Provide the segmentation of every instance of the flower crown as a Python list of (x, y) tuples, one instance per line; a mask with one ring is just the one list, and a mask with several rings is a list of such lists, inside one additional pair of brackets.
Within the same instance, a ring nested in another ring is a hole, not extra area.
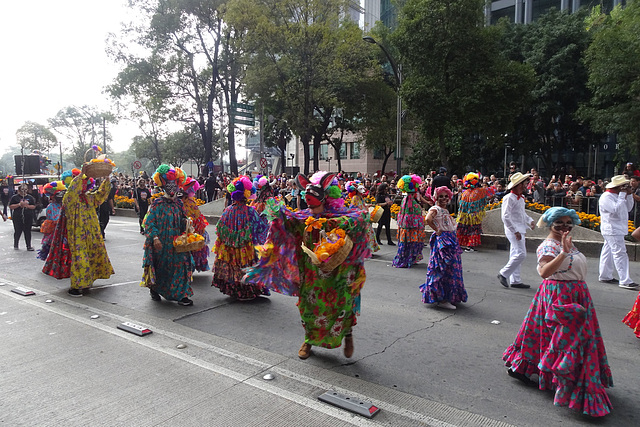
[(158, 187), (164, 187), (168, 181), (176, 181), (179, 186), (182, 186), (186, 180), (186, 176), (183, 171), (179, 168), (175, 168), (165, 164), (161, 164), (156, 170), (153, 176), (153, 180)]
[(418, 175), (413, 174), (409, 175), (405, 175), (401, 178), (399, 180), (397, 184), (397, 188), (402, 191), (408, 193), (412, 193), (416, 191), (418, 187), (422, 182), (421, 178)]
[(253, 181), (253, 187), (257, 190), (259, 190), (269, 184), (268, 178), (262, 175), (258, 175)]
[(227, 190), (231, 195), (232, 200), (240, 201), (243, 200), (248, 200), (251, 196), (256, 191), (251, 180), (246, 176), (242, 175), (234, 179), (231, 183), (227, 185)]
[[(68, 188), (74, 178), (82, 173), (80, 169), (74, 168), (71, 170), (67, 170), (61, 174), (61, 178), (62, 184)], [(89, 178), (83, 175), (83, 185), (82, 192), (86, 192), (92, 190), (95, 186), (95, 182), (94, 178)]]
[(464, 176), (463, 181), (463, 187), (466, 188), (474, 188), (478, 186), (480, 182), (479, 181), (479, 176), (478, 174), (473, 172), (469, 172)]

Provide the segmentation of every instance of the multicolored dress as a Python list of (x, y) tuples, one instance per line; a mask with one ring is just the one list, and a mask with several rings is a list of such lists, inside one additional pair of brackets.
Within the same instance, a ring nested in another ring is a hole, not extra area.
[[(260, 248), (261, 256), (257, 265), (247, 269), (246, 281), (261, 284), (279, 293), (292, 296), (298, 296), (298, 306), (305, 333), (305, 343), (330, 349), (340, 347), (344, 337), (349, 333), (356, 324), (356, 317), (359, 313), (360, 301), (360, 293), (366, 278), (364, 260), (372, 255), (366, 243), (368, 222), (368, 214), (361, 210), (344, 208), (326, 210), (320, 214), (313, 214), (309, 209), (292, 213), (282, 205), (268, 207), (271, 223), (267, 243)], [(307, 218), (326, 220), (322, 226), (322, 230), (329, 231), (336, 227), (344, 230), (353, 242), (353, 248), (344, 262), (329, 273), (322, 272), (301, 249), (302, 242), (309, 248), (313, 248), (313, 243), (319, 240), (320, 230), (315, 228), (305, 233)]]
[(52, 197), (52, 200), (46, 208), (46, 218), (40, 230), (43, 232), (43, 237), (41, 243), (41, 248), (38, 252), (37, 258), (46, 261), (50, 250), (56, 225), (61, 215), (62, 205)]
[(194, 197), (188, 197), (183, 200), (183, 205), (187, 216), (192, 219), (195, 232), (203, 236), (205, 240), (205, 245), (201, 250), (191, 252), (194, 262), (194, 268), (198, 271), (208, 271), (209, 269), (208, 259), (210, 238), (206, 229), (209, 224), (204, 215), (200, 211)]
[(217, 287), (223, 294), (236, 297), (241, 300), (252, 299), (262, 295), (270, 295), (269, 291), (265, 285), (243, 281), (244, 269), (256, 263), (257, 257), (254, 245), (261, 243), (258, 238), (267, 228), (266, 222), (260, 218), (256, 210), (242, 202), (236, 201), (226, 208), (216, 226), (216, 239), (214, 250), (216, 257), (214, 262), (212, 286)]
[(635, 335), (640, 339), (640, 292), (631, 311), (627, 314), (623, 320), (623, 323), (632, 328)]
[[(83, 289), (91, 287), (95, 279), (108, 279), (114, 272), (101, 233), (97, 215), (96, 208), (107, 200), (111, 187), (109, 180), (103, 181), (97, 191), (82, 192), (83, 184), (82, 173), (74, 178), (68, 187), (63, 199), (64, 214), (59, 219), (51, 244), (51, 248), (43, 269), (44, 273), (60, 279), (65, 277), (71, 277), (70, 289)], [(56, 264), (61, 262), (68, 262), (69, 268)]]
[(485, 208), (495, 193), (494, 188), (480, 188), (469, 188), (464, 191), (460, 197), (458, 214), (456, 220), (458, 224), (457, 231), (457, 238), (460, 245), (466, 247), (472, 247), (481, 245), (482, 223), (485, 216)]
[(415, 193), (408, 193), (402, 202), (400, 210), (397, 219), (398, 230), (397, 234), (398, 244), (398, 250), (392, 264), (396, 268), (409, 268), (423, 259), (422, 251), (424, 246), (424, 240), (426, 236), (425, 229), (425, 221), (420, 203), (416, 199)]
[[(178, 252), (174, 249), (173, 242), (174, 238), (182, 234), (183, 226), (186, 216), (182, 201), (178, 199), (173, 200), (166, 197), (158, 197), (153, 200), (146, 217), (145, 224), (145, 231), (146, 239), (144, 245), (143, 267), (144, 272), (141, 286), (149, 287), (167, 300), (178, 301), (192, 296), (193, 292), (191, 287), (192, 275), (194, 268), (191, 252)], [(154, 249), (154, 237), (158, 237), (162, 246), (160, 250)]]
[[(380, 246), (378, 245), (374, 230), (371, 223), (369, 223), (367, 235), (367, 244), (371, 252), (376, 252), (380, 250)], [(363, 198), (357, 195), (352, 197), (350, 206), (365, 211), (368, 215), (369, 210), (364, 201)]]
[(467, 301), (467, 293), (464, 287), (461, 257), (461, 250), (456, 237), (456, 224), (447, 210), (438, 206), (433, 206), (428, 210), (436, 212), (434, 221), (441, 233), (438, 237), (435, 232), (431, 234), (430, 243), (431, 251), (425, 283), (420, 286), (422, 294), (422, 302), (431, 304), (443, 301), (447, 301), (453, 304)]
[(256, 240), (259, 244), (263, 244), (266, 242), (269, 225), (268, 221), (265, 215), (262, 215), (265, 209), (267, 200), (274, 198), (274, 194), (273, 190), (269, 184), (267, 184), (266, 187), (261, 189), (256, 199), (252, 202), (250, 206), (255, 209), (264, 225), (261, 229), (263, 230), (256, 236)]
[[(503, 356), (506, 366), (513, 371), (527, 376), (538, 375), (539, 390), (555, 390), (554, 406), (566, 406), (594, 417), (604, 416), (611, 411), (612, 406), (605, 389), (613, 385), (611, 372), (593, 303), (585, 281), (587, 262), (585, 256), (573, 247), (557, 272), (543, 281), (533, 300), (514, 343), (505, 350)], [(544, 256), (556, 257), (562, 250), (561, 242), (547, 238), (537, 249), (538, 262)]]

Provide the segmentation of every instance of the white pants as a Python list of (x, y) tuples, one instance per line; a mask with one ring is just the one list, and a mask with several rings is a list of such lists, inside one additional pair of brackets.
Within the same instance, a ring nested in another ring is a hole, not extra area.
[(620, 284), (628, 284), (633, 282), (629, 275), (629, 261), (625, 243), (624, 236), (620, 235), (603, 235), (604, 243), (601, 252), (599, 264), (599, 280), (611, 280), (613, 277), (613, 269), (614, 265), (618, 275)]
[(520, 277), (521, 266), (526, 257), (526, 253), (525, 234), (521, 233), (521, 240), (517, 239), (515, 234), (505, 230), (506, 236), (510, 243), (509, 262), (500, 270), (500, 274), (508, 279), (509, 284), (513, 284), (522, 283), (521, 276)]

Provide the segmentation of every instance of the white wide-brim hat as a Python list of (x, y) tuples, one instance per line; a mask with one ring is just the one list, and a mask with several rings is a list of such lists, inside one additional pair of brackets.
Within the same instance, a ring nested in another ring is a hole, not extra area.
[(532, 174), (528, 173), (527, 174), (523, 174), (519, 172), (516, 172), (511, 176), (509, 185), (507, 186), (507, 190), (509, 190), (532, 176)]
[(606, 185), (606, 188), (609, 189), (621, 186), (630, 183), (630, 180), (628, 179), (623, 175), (617, 175), (613, 177), (612, 178), (610, 183)]

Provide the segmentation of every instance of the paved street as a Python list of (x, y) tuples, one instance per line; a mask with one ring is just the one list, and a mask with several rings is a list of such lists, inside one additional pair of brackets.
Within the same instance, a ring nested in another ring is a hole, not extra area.
[[(535, 286), (528, 290), (505, 289), (494, 279), (497, 271), (506, 261), (508, 252), (488, 250), (462, 254), (469, 301), (453, 312), (422, 305), (418, 286), (425, 281), (426, 261), (409, 270), (390, 267), (396, 247), (387, 246), (366, 264), (367, 280), (362, 296), (362, 313), (354, 330), (355, 350), (353, 359), (346, 359), (340, 350), (315, 349), (307, 361), (298, 360), (297, 353), (304, 336), (294, 298), (276, 294), (246, 303), (234, 302), (210, 286), (211, 272), (194, 274), (194, 306), (185, 308), (166, 301), (152, 302), (146, 289), (139, 287), (143, 241), (135, 218), (113, 217), (107, 229), (106, 245), (116, 273), (111, 279), (97, 281), (90, 294), (77, 299), (67, 296), (68, 280), (58, 281), (41, 273), (42, 263), (33, 252), (12, 249), (12, 222), (0, 223), (0, 359), (0, 424), (10, 426), (22, 425), (235, 426), (345, 426), (349, 425), (432, 426), (573, 425), (626, 426), (640, 425), (640, 392), (638, 388), (640, 342), (621, 321), (631, 307), (637, 293), (597, 282), (597, 259), (593, 259), (588, 278), (616, 386), (608, 391), (615, 410), (602, 420), (594, 420), (552, 405), (553, 394), (526, 387), (507, 376), (501, 358), (503, 350), (513, 341), (540, 280), (535, 270), (535, 254), (529, 253), (523, 269), (523, 281)], [(316, 398), (329, 389), (372, 402), (383, 410), (371, 420), (322, 403)], [(152, 328), (152, 335), (141, 337), (115, 329), (124, 320)], [(35, 290), (36, 296), (26, 297), (10, 292), (16, 285)], [(640, 282), (640, 264), (631, 263), (632, 277)], [(34, 231), (34, 246), (38, 248), (41, 235)], [(275, 379), (262, 379), (269, 372)]]

